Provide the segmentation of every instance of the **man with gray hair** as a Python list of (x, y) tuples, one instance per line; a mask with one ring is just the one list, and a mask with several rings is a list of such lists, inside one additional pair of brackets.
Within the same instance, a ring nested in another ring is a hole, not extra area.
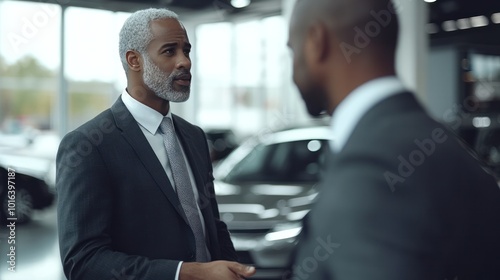
[(112, 107), (64, 137), (57, 154), (58, 224), (61, 256), (66, 276), (69, 280), (86, 279), (149, 279), (154, 280), (181, 279), (240, 279), (252, 276), (256, 269), (235, 262), (237, 257), (226, 226), (220, 219), (214, 190), (212, 168), (204, 131), (170, 112), (170, 102), (183, 102), (189, 98), (191, 79), (190, 45), (186, 31), (174, 12), (164, 9), (145, 9), (132, 14), (125, 23), (120, 33), (120, 56), (127, 78), (127, 87)]

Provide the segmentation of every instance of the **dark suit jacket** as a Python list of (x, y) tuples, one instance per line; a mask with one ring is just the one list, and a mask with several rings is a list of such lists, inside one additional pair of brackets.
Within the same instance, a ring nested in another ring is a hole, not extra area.
[(402, 93), (391, 97), (377, 104), (362, 117), (342, 151), (332, 156), (324, 177), (318, 198), (309, 215), (302, 234), (294, 264), (295, 279), (376, 280), (456, 280), (500, 279), (500, 190), (494, 178), (488, 174), (452, 133), (430, 118), (410, 93)]
[[(178, 198), (163, 168), (136, 121), (119, 98), (113, 106), (79, 128), (65, 136), (60, 145), (57, 158), (58, 221), (61, 256), (66, 276), (71, 280), (82, 279), (138, 279), (165, 280), (174, 278), (179, 261), (194, 261), (195, 251), (194, 236), (188, 224)], [(173, 122), (192, 169), (200, 197), (200, 205), (206, 228), (207, 244), (213, 260), (237, 260), (236, 254), (225, 224), (220, 219), (215, 197), (211, 164), (205, 135), (202, 130), (173, 114)]]

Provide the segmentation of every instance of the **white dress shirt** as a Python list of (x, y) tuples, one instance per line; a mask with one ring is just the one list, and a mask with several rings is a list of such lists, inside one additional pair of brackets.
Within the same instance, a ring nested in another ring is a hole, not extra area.
[(333, 132), (334, 140), (330, 142), (330, 146), (333, 152), (340, 152), (345, 145), (359, 121), (366, 113), (378, 103), (387, 98), (401, 92), (407, 91), (401, 81), (396, 76), (389, 76), (372, 80), (358, 87), (354, 90), (338, 105), (333, 114), (331, 121), (331, 128)]
[[(164, 116), (155, 110), (131, 97), (127, 90), (124, 90), (121, 96), (123, 103), (130, 112), (139, 125), (139, 126), (153, 150), (166, 173), (175, 192), (175, 186), (171, 168), (167, 157), (167, 153), (159, 127), (164, 117), (172, 118), (171, 110)], [(203, 230), (205, 235), (205, 226), (203, 216), (199, 207), (199, 195), (193, 173), (181, 143), (176, 134), (176, 138), (182, 151), (186, 163), (191, 184), (197, 204), (198, 211), (202, 225)], [(181, 261), (177, 268), (175, 279), (178, 280), (182, 261)]]

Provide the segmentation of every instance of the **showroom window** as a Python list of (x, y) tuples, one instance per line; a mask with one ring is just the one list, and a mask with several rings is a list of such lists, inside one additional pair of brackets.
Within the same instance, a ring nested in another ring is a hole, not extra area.
[[(118, 53), (118, 33), (123, 23), (129, 14), (104, 10), (70, 7), (63, 11), (60, 5), (23, 1), (0, 1), (0, 86), (0, 133), (12, 135), (28, 135), (47, 132), (61, 135), (75, 128), (107, 108), (114, 102), (126, 84), (125, 75), (121, 65)], [(61, 49), (61, 38), (64, 38), (64, 50)], [(64, 12), (64, 28), (61, 21)], [(60, 73), (63, 65), (64, 73)]]
[(193, 45), (196, 50), (196, 59), (193, 63), (193, 67), (197, 67), (196, 75), (193, 76), (198, 85), (196, 95), (199, 100), (200, 107), (197, 113), (197, 118), (198, 124), (205, 128), (215, 127), (216, 128), (224, 128), (231, 127), (231, 113), (233, 104), (232, 87), (231, 49), (232, 39), (231, 35), (233, 26), (229, 23), (216, 23), (214, 24), (203, 24), (198, 27), (196, 31), (196, 44)]
[(0, 34), (0, 133), (5, 134), (23, 134), (35, 131), (45, 131), (54, 129), (55, 116), (54, 111), (58, 87), (58, 71), (60, 64), (59, 56), (60, 52), (60, 27), (61, 9), (59, 5), (30, 2), (10, 1), (0, 1), (0, 26), (2, 30)]
[(285, 125), (288, 120), (286, 110), (289, 100), (298, 96), (287, 96), (287, 88), (290, 83), (290, 56), (286, 46), (287, 36), (286, 22), (283, 16), (273, 16), (260, 19), (256, 19), (240, 22), (232, 22), (201, 24), (196, 29), (196, 47), (197, 54), (195, 64), (197, 74), (194, 78), (199, 85), (197, 93), (200, 99), (199, 106), (197, 110), (197, 121), (204, 129), (219, 128), (229, 128), (241, 135), (249, 135), (257, 133), (264, 128), (277, 128)]
[[(69, 130), (73, 129), (92, 118), (110, 106), (125, 87), (125, 76), (118, 53), (118, 39), (119, 31), (129, 14), (125, 13), (118, 13), (102, 10), (71, 7), (66, 10), (65, 17), (66, 26), (65, 31), (65, 76), (67, 80), (68, 97)], [(81, 22), (86, 22), (85, 26)]]

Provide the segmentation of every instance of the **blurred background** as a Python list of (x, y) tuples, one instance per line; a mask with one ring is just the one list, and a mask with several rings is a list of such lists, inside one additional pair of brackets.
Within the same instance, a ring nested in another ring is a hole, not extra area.
[[(55, 206), (55, 156), (61, 137), (109, 107), (120, 95), (126, 82), (118, 54), (118, 33), (128, 15), (138, 9), (150, 7), (167, 7), (178, 13), (187, 30), (192, 45), (193, 75), (191, 99), (187, 102), (173, 105), (172, 111), (206, 130), (215, 167), (216, 189), (222, 219), (228, 223), (241, 260), (261, 268), (255, 278), (280, 279), (289, 253), (300, 230), (300, 220), (308, 211), (311, 200), (316, 196), (315, 186), (328, 139), (328, 118), (310, 120), (291, 78), (291, 56), (286, 46), (289, 19), (295, 0), (100, 0), (21, 1), (0, 0), (0, 217), (4, 223), (8, 205), (6, 192), (9, 167), (15, 169), (17, 186), (16, 273), (8, 272), (7, 239), (10, 231), (3, 225), (0, 231), (0, 279), (64, 280), (58, 252)], [(500, 18), (500, 1), (438, 0), (395, 0), (401, 23), (401, 35), (398, 52), (398, 72), (408, 88), (412, 89), (434, 117), (447, 125), (465, 140), (496, 174), (500, 173)]]

